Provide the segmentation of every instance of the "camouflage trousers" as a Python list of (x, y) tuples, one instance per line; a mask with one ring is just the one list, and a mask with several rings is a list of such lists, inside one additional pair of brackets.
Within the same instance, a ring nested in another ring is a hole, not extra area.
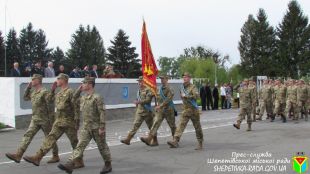
[[(40, 130), (42, 130), (45, 136), (46, 136), (50, 133), (52, 125), (48, 122), (49, 123), (41, 124), (35, 123), (35, 121), (31, 120), (31, 122), (28, 128), (28, 129), (24, 135), (22, 140), (19, 146), (19, 149), (24, 152), (27, 149), (33, 138), (37, 133)], [(52, 146), (53, 150), (53, 152), (52, 150), (53, 155), (58, 155), (58, 147), (56, 143)]]
[(274, 113), (280, 115), (284, 114), (285, 112), (285, 108), (286, 104), (284, 103), (279, 102), (281, 101), (276, 100), (275, 102)]
[(147, 126), (149, 129), (149, 131), (152, 127), (153, 123), (153, 116), (154, 118), (153, 112), (145, 113), (140, 113), (136, 112), (135, 116), (134, 125), (133, 123), (133, 128), (129, 131), (129, 135), (133, 137), (141, 126), (144, 120), (146, 122)]
[(273, 110), (272, 112), (273, 105), (271, 100), (261, 100), (260, 103), (260, 109), (259, 118), (262, 118), (262, 115), (263, 117), (265, 110), (267, 114), (272, 114)]
[(256, 119), (256, 113), (257, 103), (255, 103), (257, 102), (253, 103), (252, 108), (252, 118), (255, 119)]
[(65, 126), (60, 126), (55, 122), (53, 125), (51, 132), (47, 135), (43, 141), (43, 143), (40, 148), (40, 150), (44, 155), (49, 152), (49, 151), (54, 145), (61, 136), (65, 133), (70, 141), (72, 147), (74, 150), (78, 142), (77, 131), (74, 127), (70, 126), (64, 127)]
[(79, 140), (79, 141), (76, 148), (73, 150), (72, 154), (69, 158), (69, 161), (74, 161), (83, 157), (83, 153), (89, 143), (93, 138), (96, 143), (101, 156), (105, 162), (111, 162), (111, 155), (110, 150), (106, 142), (106, 136), (105, 134), (101, 136), (100, 137), (98, 129), (88, 130), (90, 129), (82, 128), (79, 135), (80, 135)]
[(198, 142), (203, 142), (203, 134), (200, 121), (200, 117), (199, 110), (197, 109), (184, 109), (180, 117), (179, 123), (176, 129), (175, 135), (179, 140), (182, 135), (186, 127), (189, 120), (191, 120), (195, 129), (196, 135), (196, 139), (197, 137)]
[(289, 116), (290, 112), (293, 112), (293, 118), (298, 120), (298, 111), (297, 104), (288, 100), (286, 103), (285, 115), (288, 116)]
[(298, 101), (298, 109), (297, 114), (301, 113), (300, 112), (304, 113), (307, 118), (308, 116), (308, 110), (309, 110), (307, 101)]
[(242, 123), (242, 122), (245, 118), (246, 115), (247, 117), (247, 123), (250, 124), (252, 123), (252, 116), (251, 118), (252, 108), (250, 107), (246, 108), (240, 108), (240, 112), (238, 116), (237, 121), (238, 122)]
[(150, 131), (150, 134), (154, 136), (156, 135), (157, 131), (159, 128), (164, 119), (165, 118), (171, 130), (172, 135), (176, 134), (175, 133), (176, 127), (175, 121), (174, 110), (170, 107), (166, 109), (161, 109), (160, 111), (156, 112), (155, 113), (154, 121), (152, 127)]

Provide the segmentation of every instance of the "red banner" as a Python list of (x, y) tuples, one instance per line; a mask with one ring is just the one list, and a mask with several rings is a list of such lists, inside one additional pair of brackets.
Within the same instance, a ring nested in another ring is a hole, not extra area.
[(156, 65), (155, 60), (153, 56), (150, 43), (148, 37), (146, 29), (146, 25), (144, 21), (143, 20), (142, 37), (141, 45), (142, 59), (142, 69), (143, 79), (146, 85), (151, 89), (155, 96), (156, 94), (156, 88), (157, 90), (156, 82), (156, 78), (158, 74), (158, 70)]

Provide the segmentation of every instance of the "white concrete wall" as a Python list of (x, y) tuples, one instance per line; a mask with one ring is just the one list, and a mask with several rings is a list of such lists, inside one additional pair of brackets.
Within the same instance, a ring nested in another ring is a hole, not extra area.
[[(22, 94), (20, 92), (20, 85), (24, 83), (28, 83), (32, 80), (29, 78), (10, 78), (0, 77), (0, 94), (1, 98), (0, 103), (0, 122), (4, 123), (13, 127), (15, 127), (15, 116), (26, 115), (31, 114), (32, 110), (30, 109), (22, 109), (20, 106), (20, 99)], [(114, 83), (120, 83), (120, 84), (124, 83), (128, 84), (129, 83), (135, 84), (137, 83), (136, 79), (104, 79), (98, 78), (100, 79), (96, 79), (96, 84), (101, 83), (105, 84)], [(135, 107), (135, 105), (131, 103), (126, 104), (106, 105), (106, 109), (115, 109), (124, 108)], [(42, 83), (53, 83), (57, 78), (44, 78)], [(80, 78), (71, 78), (68, 83), (81, 83), (82, 79)], [(181, 84), (183, 80), (170, 80), (169, 83)], [(179, 100), (174, 102), (176, 104), (183, 103)], [(157, 83), (160, 84), (160, 80), (157, 80)]]

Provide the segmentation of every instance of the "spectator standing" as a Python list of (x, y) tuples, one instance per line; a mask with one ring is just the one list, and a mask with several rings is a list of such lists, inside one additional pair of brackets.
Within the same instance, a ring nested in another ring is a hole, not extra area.
[(213, 99), (214, 103), (213, 106), (213, 110), (217, 110), (218, 108), (219, 93), (218, 89), (218, 85), (216, 83), (213, 90), (213, 97), (214, 101)]
[(226, 108), (229, 109), (231, 108), (231, 101), (232, 95), (231, 88), (228, 84), (225, 89), (226, 93)]
[(86, 65), (83, 70), (81, 74), (83, 78), (84, 77), (90, 77), (91, 75), (90, 70), (89, 72), (89, 67), (90, 66)]
[(19, 64), (20, 63), (16, 62), (13, 64), (13, 68), (11, 70), (10, 76), (13, 77), (21, 77), (21, 72), (19, 68)]
[(34, 65), (36, 66), (32, 69), (31, 73), (32, 75), (35, 74), (40, 74), (43, 78), (45, 74), (44, 71), (44, 70), (42, 66), (41, 61), (39, 61)]
[(58, 71), (57, 70), (55, 75), (57, 76), (61, 73), (66, 74), (65, 72), (65, 68), (64, 65), (60, 65)]
[(79, 71), (79, 67), (75, 67), (71, 72), (69, 76), (71, 77), (69, 78), (81, 78), (81, 75)]
[(206, 93), (205, 85), (203, 85), (200, 89), (200, 95), (201, 101), (202, 111), (206, 111), (206, 96), (207, 98)]
[(55, 72), (53, 67), (53, 65), (54, 67), (53, 62), (48, 62), (48, 66), (49, 67), (45, 68), (44, 74), (45, 72), (45, 77), (49, 78), (54, 77), (55, 77)]
[(97, 67), (98, 69), (97, 65), (93, 65), (92, 67), (92, 71), (90, 73), (91, 77), (93, 77), (98, 78), (99, 76), (97, 72)]
[(226, 109), (226, 91), (225, 87), (226, 89), (226, 84), (225, 83), (221, 86), (220, 90), (221, 100), (221, 108), (224, 109), (224, 105)]
[(207, 109), (210, 110), (210, 105), (212, 110), (213, 108), (212, 94), (210, 85), (207, 83), (205, 88), (206, 92), (207, 105)]

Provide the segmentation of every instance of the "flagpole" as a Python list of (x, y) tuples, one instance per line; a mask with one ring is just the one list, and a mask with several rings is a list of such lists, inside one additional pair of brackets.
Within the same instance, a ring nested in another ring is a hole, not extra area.
[(7, 33), (6, 35), (6, 30), (7, 16), (7, 0), (5, 3), (5, 18), (4, 33), (4, 55), (5, 63), (4, 68), (5, 66), (5, 70), (4, 74), (6, 78), (7, 76), (7, 56), (6, 43)]

